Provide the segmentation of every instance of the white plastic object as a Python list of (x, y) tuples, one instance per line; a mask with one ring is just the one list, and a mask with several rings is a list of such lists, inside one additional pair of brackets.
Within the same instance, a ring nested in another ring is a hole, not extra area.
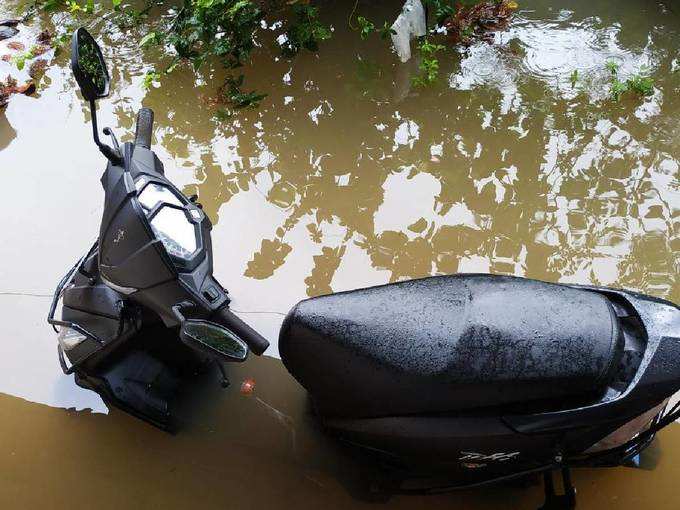
[(411, 51), (410, 42), (413, 38), (425, 36), (427, 32), (427, 27), (425, 10), (420, 0), (406, 0), (402, 8), (402, 11), (392, 26), (394, 32), (391, 36), (394, 48), (402, 63), (404, 63), (410, 60), (412, 55)]

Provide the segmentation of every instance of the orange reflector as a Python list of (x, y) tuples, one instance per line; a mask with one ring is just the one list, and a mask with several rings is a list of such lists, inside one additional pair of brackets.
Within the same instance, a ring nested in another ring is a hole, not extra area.
[(254, 393), (255, 385), (255, 380), (250, 378), (249, 379), (245, 379), (242, 383), (240, 389), (240, 393), (245, 396), (250, 396)]

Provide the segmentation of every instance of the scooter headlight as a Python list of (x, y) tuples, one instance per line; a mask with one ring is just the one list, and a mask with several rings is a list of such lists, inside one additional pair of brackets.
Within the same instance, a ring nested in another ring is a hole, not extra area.
[(195, 253), (197, 249), (196, 234), (196, 228), (194, 224), (189, 221), (183, 209), (179, 209), (169, 206), (163, 206), (153, 217), (150, 221), (150, 225), (155, 233), (162, 242), (165, 248), (170, 255), (186, 260), (189, 260)]
[(187, 205), (169, 188), (160, 184), (148, 181), (143, 176), (135, 184), (139, 192), (137, 199), (143, 208), (152, 229), (157, 237), (163, 244), (168, 254), (175, 258), (187, 261), (193, 257), (199, 248), (198, 244), (198, 225), (189, 218), (188, 214), (195, 212)]
[(139, 203), (148, 211), (153, 210), (158, 204), (162, 203), (175, 205), (179, 207), (183, 205), (176, 195), (167, 188), (155, 183), (149, 183), (138, 196)]

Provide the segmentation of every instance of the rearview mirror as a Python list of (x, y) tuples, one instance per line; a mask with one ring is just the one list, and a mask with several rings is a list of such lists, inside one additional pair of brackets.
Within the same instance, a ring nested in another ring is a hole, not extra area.
[(248, 353), (248, 348), (246, 343), (229, 330), (211, 322), (202, 320), (190, 319), (184, 321), (180, 329), (180, 338), (184, 343), (193, 348), (212, 356), (218, 356), (226, 358), (230, 361), (235, 361), (240, 362), (246, 360)]
[(72, 40), (71, 63), (72, 70), (83, 96), (86, 100), (91, 101), (108, 96), (109, 92), (110, 77), (101, 51), (98, 45), (92, 36), (86, 29), (81, 27), (75, 31)]

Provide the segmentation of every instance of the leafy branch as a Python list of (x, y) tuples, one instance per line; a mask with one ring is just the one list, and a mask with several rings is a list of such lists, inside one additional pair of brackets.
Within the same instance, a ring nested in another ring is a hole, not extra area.
[(313, 51), (318, 51), (320, 42), (330, 39), (332, 35), (331, 30), (320, 22), (318, 15), (318, 8), (311, 5), (307, 2), (302, 3), (297, 3), (293, 4), (294, 21), (288, 30), (286, 34), (287, 39), (282, 46), (284, 54), (291, 56), (296, 54), (303, 48)]

